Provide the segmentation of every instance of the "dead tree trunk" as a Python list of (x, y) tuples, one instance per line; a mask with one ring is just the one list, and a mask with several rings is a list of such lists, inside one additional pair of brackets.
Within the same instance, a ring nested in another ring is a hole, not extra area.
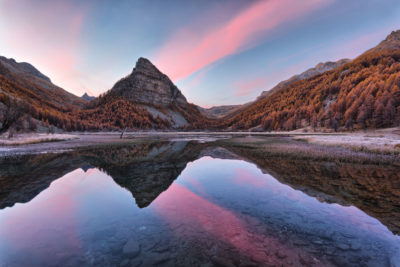
[(120, 139), (122, 139), (124, 134), (127, 129), (127, 127), (125, 127), (120, 136)]

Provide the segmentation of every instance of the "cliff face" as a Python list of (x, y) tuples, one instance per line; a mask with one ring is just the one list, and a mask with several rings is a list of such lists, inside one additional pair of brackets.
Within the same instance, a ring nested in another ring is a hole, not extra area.
[(173, 104), (184, 105), (188, 104), (185, 98), (181, 92), (166, 75), (162, 73), (148, 60), (144, 58), (139, 58), (131, 74), (117, 82), (110, 91), (121, 96), (125, 99), (134, 102), (143, 104), (158, 105), (166, 107)]

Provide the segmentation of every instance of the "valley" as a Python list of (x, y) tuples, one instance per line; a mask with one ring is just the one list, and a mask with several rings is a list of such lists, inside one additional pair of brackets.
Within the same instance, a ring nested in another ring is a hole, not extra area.
[(188, 102), (185, 97), (172, 81), (147, 59), (139, 58), (135, 67), (129, 75), (119, 81), (108, 91), (96, 98), (91, 98), (87, 95), (81, 98), (73, 95), (51, 83), (52, 81), (28, 63), (18, 63), (11, 59), (0, 57), (0, 111), (1, 127), (0, 132), (11, 136), (16, 132), (120, 131), (126, 129), (130, 130), (185, 131), (207, 130), (216, 131), (289, 131), (306, 128), (310, 131), (319, 132), (356, 131), (400, 126), (400, 30), (392, 33), (376, 47), (369, 50), (354, 60), (347, 59), (319, 64), (315, 67), (280, 83), (269, 91), (264, 91), (255, 101), (240, 105), (223, 106), (205, 109)]

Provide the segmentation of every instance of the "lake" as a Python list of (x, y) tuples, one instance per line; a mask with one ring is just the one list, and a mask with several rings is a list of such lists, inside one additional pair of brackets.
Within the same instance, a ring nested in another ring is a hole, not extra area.
[(250, 151), (240, 151), (207, 143), (188, 141), (156, 141), (125, 145), (111, 145), (67, 152), (18, 156), (2, 159), (0, 166), (0, 266), (400, 266), (400, 220), (399, 169), (392, 166), (370, 165), (330, 162), (314, 162), (276, 157), (260, 160), (252, 158)]

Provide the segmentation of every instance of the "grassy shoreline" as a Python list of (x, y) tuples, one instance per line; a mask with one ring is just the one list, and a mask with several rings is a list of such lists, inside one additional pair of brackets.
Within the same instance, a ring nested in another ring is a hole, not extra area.
[[(127, 133), (122, 140), (119, 133), (83, 133), (20, 135), (11, 140), (5, 139), (0, 139), (0, 157), (15, 154), (51, 153), (53, 151), (72, 150), (84, 147), (94, 146), (121, 145), (136, 142), (165, 141), (196, 141), (202, 143), (207, 143), (252, 151), (259, 157), (283, 156), (294, 159), (302, 159), (322, 161), (351, 162), (370, 162), (374, 161), (397, 164), (400, 160), (400, 139), (398, 135), (391, 134), (351, 133), (326, 134), (271, 133), (236, 132), (232, 133), (222, 132), (154, 132), (148, 133), (137, 132), (133, 133)], [(390, 145), (385, 145), (387, 140)]]
[(1, 138), (0, 139), (0, 146), (18, 146), (34, 144), (43, 143), (54, 142), (69, 141), (67, 140), (79, 139), (79, 136), (75, 135), (67, 134), (21, 134), (23, 135), (18, 135), (15, 137), (9, 139)]

